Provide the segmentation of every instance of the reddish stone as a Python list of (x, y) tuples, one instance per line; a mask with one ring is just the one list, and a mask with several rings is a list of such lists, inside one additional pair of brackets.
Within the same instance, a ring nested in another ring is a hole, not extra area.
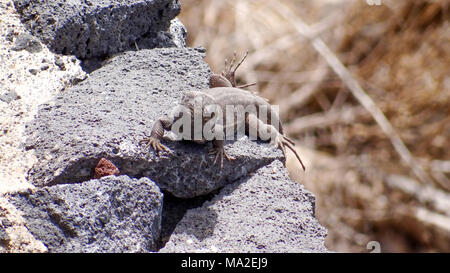
[(119, 169), (110, 161), (104, 158), (101, 158), (97, 165), (95, 169), (95, 173), (94, 178), (99, 178), (110, 175), (118, 175), (119, 173)]

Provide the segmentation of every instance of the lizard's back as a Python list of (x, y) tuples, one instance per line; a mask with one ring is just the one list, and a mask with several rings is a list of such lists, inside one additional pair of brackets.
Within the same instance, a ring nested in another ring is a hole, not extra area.
[(270, 104), (263, 98), (257, 95), (245, 90), (237, 88), (231, 87), (218, 87), (201, 91), (206, 93), (213, 98), (215, 102), (219, 105), (226, 115), (227, 106), (243, 106), (247, 110), (251, 110), (253, 106), (257, 112), (253, 113), (259, 117), (260, 112), (259, 111), (263, 109), (267, 111), (267, 121), (262, 120), (267, 124), (271, 124), (272, 119), (276, 125), (276, 121), (278, 121), (278, 131), (283, 135), (283, 130), (278, 114)]
[(216, 102), (221, 105), (241, 105), (248, 106), (246, 105), (265, 106), (270, 106), (270, 104), (264, 99), (248, 91), (242, 89), (230, 87), (216, 87), (218, 88), (213, 88), (202, 91), (213, 97)]

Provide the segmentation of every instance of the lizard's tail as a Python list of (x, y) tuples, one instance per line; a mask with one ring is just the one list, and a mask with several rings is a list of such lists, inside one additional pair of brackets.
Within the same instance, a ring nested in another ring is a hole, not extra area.
[(288, 138), (284, 136), (283, 137), (284, 140), (283, 143), (286, 146), (293, 152), (300, 163), (304, 171), (306, 170), (306, 169), (300, 157), (294, 148), (295, 144), (293, 141)]

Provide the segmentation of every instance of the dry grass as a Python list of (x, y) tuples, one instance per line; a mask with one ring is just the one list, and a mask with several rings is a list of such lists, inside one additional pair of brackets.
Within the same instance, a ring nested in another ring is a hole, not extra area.
[[(447, 147), (450, 142), (450, 61), (449, 6), (445, 0), (395, 1), (384, 0), (382, 6), (369, 6), (363, 1), (344, 1), (334, 0), (320, 1), (184, 0), (181, 17), (188, 30), (188, 45), (207, 47), (207, 61), (213, 70), (222, 71), (224, 58), (232, 56), (234, 50), (240, 55), (249, 49), (249, 56), (238, 72), (238, 82), (258, 82), (257, 86), (248, 88), (258, 92), (275, 104), (279, 104), (282, 117), (290, 134), (304, 147), (299, 152), (304, 154), (309, 168), (306, 174), (299, 172), (298, 165), (288, 161), (288, 167), (292, 177), (300, 181), (317, 195), (317, 217), (329, 230), (326, 246), (337, 251), (367, 252), (366, 243), (373, 240), (380, 241), (382, 251), (450, 251), (449, 212), (439, 210), (437, 204), (444, 202), (438, 197), (424, 198), (419, 192), (431, 189), (435, 196), (446, 196), (450, 188), (449, 168), (450, 152)], [(298, 27), (301, 21), (308, 23), (308, 38), (320, 37), (341, 62), (384, 115), (413, 157), (415, 162), (402, 161), (397, 150), (393, 148), (392, 134), (387, 132), (341, 79), (316, 50)], [(426, 179), (417, 178), (413, 171), (415, 166), (425, 170)]]

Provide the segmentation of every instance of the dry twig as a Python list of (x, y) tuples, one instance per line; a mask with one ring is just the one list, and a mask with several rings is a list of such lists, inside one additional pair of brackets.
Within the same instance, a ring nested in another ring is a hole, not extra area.
[(398, 175), (389, 175), (386, 179), (386, 183), (389, 187), (397, 189), (408, 195), (413, 197), (417, 200), (423, 205), (429, 205), (435, 210), (450, 216), (450, 194), (442, 191), (434, 187), (432, 184), (422, 185), (416, 181), (407, 177), (402, 176)]
[(450, 173), (450, 161), (438, 160), (433, 160), (431, 164), (431, 167), (433, 171), (438, 171), (446, 173)]
[(353, 95), (373, 117), (383, 131), (389, 138), (395, 149), (401, 158), (419, 179), (425, 183), (431, 184), (431, 180), (421, 166), (416, 161), (404, 143), (395, 131), (387, 118), (367, 93), (363, 89), (358, 82), (325, 43), (322, 39), (314, 35), (311, 31), (309, 26), (305, 23), (286, 6), (284, 4), (277, 2), (277, 9), (296, 29), (304, 37), (308, 39), (313, 47), (325, 60), (330, 67), (341, 79), (349, 89)]

